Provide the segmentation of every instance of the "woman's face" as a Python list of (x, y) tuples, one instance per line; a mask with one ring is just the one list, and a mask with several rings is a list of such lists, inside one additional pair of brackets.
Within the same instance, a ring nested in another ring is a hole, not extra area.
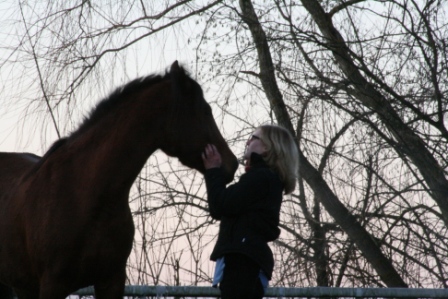
[(249, 159), (252, 153), (256, 153), (262, 155), (266, 153), (267, 149), (266, 145), (263, 143), (261, 139), (262, 135), (261, 129), (259, 128), (253, 133), (246, 143), (246, 148), (244, 156), (244, 159)]

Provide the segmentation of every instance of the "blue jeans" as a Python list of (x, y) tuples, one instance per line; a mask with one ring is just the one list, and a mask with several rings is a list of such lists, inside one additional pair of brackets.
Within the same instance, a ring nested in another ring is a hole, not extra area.
[[(219, 287), (221, 291), (221, 299), (261, 299), (263, 296), (268, 282), (267, 278), (261, 270), (257, 263), (245, 255), (235, 253), (225, 255), (223, 264), (222, 260), (217, 262), (217, 270), (215, 273), (214, 284), (219, 282)], [(222, 275), (220, 278), (220, 272)]]

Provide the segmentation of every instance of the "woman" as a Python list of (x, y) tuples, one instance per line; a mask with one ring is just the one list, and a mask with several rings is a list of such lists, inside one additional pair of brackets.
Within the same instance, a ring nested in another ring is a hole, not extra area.
[(223, 299), (235, 299), (242, 298), (249, 299), (262, 298), (272, 274), (274, 263), (272, 252), (267, 243), (273, 241), (279, 237), (280, 231), (278, 227), (282, 195), (291, 193), (295, 188), (298, 166), (298, 151), (293, 137), (287, 130), (279, 126), (271, 125), (263, 125), (256, 129), (247, 142), (244, 156), (246, 171), (237, 183), (226, 187), (223, 172), (221, 168), (221, 156), (213, 145), (207, 145), (202, 157), (206, 170), (205, 177), (210, 215), (215, 219), (220, 220), (218, 239), (210, 258), (216, 262), (214, 281), (214, 286), (219, 285)]

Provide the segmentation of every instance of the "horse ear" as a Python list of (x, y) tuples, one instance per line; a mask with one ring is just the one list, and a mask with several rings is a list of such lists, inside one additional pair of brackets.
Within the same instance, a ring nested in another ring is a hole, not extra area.
[(175, 60), (171, 66), (170, 71), (171, 72), (178, 72), (180, 68), (179, 65), (179, 64), (177, 60)]
[(186, 76), (186, 73), (183, 67), (180, 66), (177, 60), (171, 65), (170, 72), (170, 77), (173, 83), (173, 87), (176, 88), (185, 88), (185, 84), (187, 84), (187, 81), (185, 80)]
[(179, 62), (176, 60), (174, 60), (173, 64), (171, 66), (171, 71), (174, 71), (175, 69), (179, 69)]

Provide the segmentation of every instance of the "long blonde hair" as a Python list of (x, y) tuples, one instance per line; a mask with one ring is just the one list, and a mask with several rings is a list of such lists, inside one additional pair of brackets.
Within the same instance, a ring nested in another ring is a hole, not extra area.
[(299, 160), (299, 155), (297, 145), (289, 131), (282, 127), (277, 125), (263, 125), (259, 127), (262, 133), (260, 137), (267, 149), (266, 154), (262, 156), (269, 167), (270, 167), (278, 173), (285, 186), (285, 194), (288, 194), (294, 191), (298, 174)]

